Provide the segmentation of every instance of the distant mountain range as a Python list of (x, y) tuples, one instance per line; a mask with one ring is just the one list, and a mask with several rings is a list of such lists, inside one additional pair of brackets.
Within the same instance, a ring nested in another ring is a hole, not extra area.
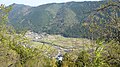
[(60, 34), (67, 37), (86, 37), (82, 34), (86, 32), (82, 26), (82, 21), (86, 19), (89, 14), (90, 13), (86, 13), (93, 10), (99, 7), (104, 3), (106, 2), (104, 1), (92, 1), (94, 2), (90, 1), (86, 1), (84, 2), (75, 2), (59, 3), (53, 3), (42, 5), (35, 7), (33, 7), (21, 4), (11, 4), (13, 5), (13, 9), (12, 10), (9, 14), (9, 18), (10, 24), (14, 26), (14, 27), (17, 31), (26, 30), (30, 30), (38, 33), (45, 32), (49, 34)]

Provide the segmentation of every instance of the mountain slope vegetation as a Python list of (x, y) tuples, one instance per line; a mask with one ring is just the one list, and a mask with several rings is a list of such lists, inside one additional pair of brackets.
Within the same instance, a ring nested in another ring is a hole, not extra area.
[[(16, 6), (20, 9), (14, 13), (10, 15), (9, 13), (9, 21), (8, 18), (8, 13), (11, 9), (11, 5), (10, 7), (6, 7), (5, 5), (1, 4), (0, 7), (0, 63), (1, 67), (119, 67), (120, 65), (120, 38), (119, 34), (120, 30), (120, 2), (116, 1), (117, 2), (110, 2), (104, 5), (97, 9), (93, 10), (93, 11), (92, 15), (89, 15), (87, 19), (83, 18), (87, 21), (81, 22), (80, 23), (80, 19), (77, 18), (77, 15), (73, 9), (63, 6), (64, 3), (58, 4), (57, 9), (56, 7), (55, 9), (56, 5), (49, 4), (36, 7), (32, 7), (23, 5), (25, 7), (20, 6)], [(68, 38), (61, 36), (62, 35), (66, 36), (70, 35), (76, 37), (80, 37), (78, 36), (84, 37), (82, 36), (86, 34), (90, 34), (91, 35), (86, 35), (91, 37), (91, 39), (83, 38)], [(13, 29), (15, 28), (17, 31), (22, 30), (21, 27), (24, 29), (30, 29), (33, 31), (28, 31), (25, 33), (18, 33)], [(37, 34), (42, 32), (46, 32), (52, 34), (58, 34), (60, 33), (61, 35), (50, 35), (45, 33), (39, 34)], [(7, 25), (11, 23), (11, 24), (15, 23), (19, 25), (12, 25), (15, 27), (13, 28), (9, 25)], [(37, 24), (39, 23), (39, 17), (42, 22), (40, 26)], [(18, 20), (22, 22), (16, 22), (12, 23), (12, 20), (14, 21)], [(48, 14), (52, 16), (49, 16), (49, 19), (45, 20), (45, 16), (46, 17), (48, 18)], [(53, 6), (54, 7), (54, 11), (50, 10)], [(31, 23), (32, 20), (36, 21), (35, 23)], [(13, 8), (15, 7), (16, 4), (13, 4)], [(46, 9), (40, 9), (42, 8), (48, 8)], [(52, 21), (50, 19), (53, 17)], [(49, 20), (52, 22), (47, 22)], [(39, 13), (39, 12), (43, 12), (44, 13)], [(34, 33), (34, 32), (38, 32), (39, 33)], [(40, 8), (39, 10), (36, 8)], [(96, 37), (96, 39), (92, 38)], [(16, 10), (15, 8), (13, 11)], [(46, 21), (46, 22), (45, 24), (44, 21)], [(33, 18), (31, 17), (34, 16)], [(9, 23), (7, 24), (8, 21)]]
[[(82, 35), (80, 30), (81, 30), (85, 29), (82, 26), (82, 21), (86, 19), (89, 14), (89, 13), (86, 12), (91, 11), (99, 7), (99, 6), (105, 2), (102, 1), (98, 2), (96, 1), (92, 2), (88, 1), (90, 2), (75, 2), (59, 3), (54, 3), (42, 5), (36, 7), (32, 7), (24, 5), (18, 4), (13, 4), (13, 9), (9, 14), (9, 18), (10, 24), (12, 24), (16, 30), (30, 30), (38, 33), (45, 32), (51, 34), (60, 34), (67, 37), (83, 37), (83, 35)], [(79, 28), (78, 28), (74, 26), (79, 25)], [(72, 34), (75, 33), (77, 34)], [(83, 32), (85, 32), (84, 30)]]

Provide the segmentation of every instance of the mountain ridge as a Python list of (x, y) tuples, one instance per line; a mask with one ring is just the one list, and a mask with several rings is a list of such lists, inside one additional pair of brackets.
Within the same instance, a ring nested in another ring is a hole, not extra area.
[(90, 1), (86, 1), (84, 2), (75, 2), (59, 3), (52, 3), (41, 5), (36, 7), (32, 7), (18, 4), (16, 4), (13, 6), (13, 10), (9, 13), (9, 20), (10, 22), (17, 31), (20, 31), (25, 29), (33, 31), (38, 33), (45, 32), (51, 34), (60, 34), (64, 36), (71, 37), (82, 37), (78, 35), (82, 34), (81, 33), (79, 29), (77, 32), (74, 30), (77, 30), (77, 27), (75, 28), (74, 29), (75, 25), (79, 24), (79, 26), (81, 30), (84, 29), (81, 25), (82, 25), (82, 21), (90, 14), (84, 14), (84, 12), (92, 11), (93, 10), (99, 7), (101, 7), (99, 6), (105, 2), (101, 1), (92, 1), (94, 2)]

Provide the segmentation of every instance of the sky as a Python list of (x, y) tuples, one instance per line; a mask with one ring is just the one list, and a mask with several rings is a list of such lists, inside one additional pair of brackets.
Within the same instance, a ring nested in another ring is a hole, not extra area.
[(58, 3), (67, 2), (74, 1), (78, 2), (85, 1), (101, 1), (99, 0), (0, 0), (0, 4), (5, 4), (7, 6), (14, 3), (19, 4), (23, 4), (32, 6), (36, 6), (49, 3)]

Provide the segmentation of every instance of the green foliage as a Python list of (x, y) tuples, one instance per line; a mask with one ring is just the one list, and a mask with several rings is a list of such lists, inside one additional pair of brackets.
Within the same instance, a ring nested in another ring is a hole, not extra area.
[(8, 13), (11, 9), (13, 7), (9, 6), (11, 7), (5, 7), (5, 5), (3, 4), (1, 4), (0, 9), (0, 25), (3, 24), (5, 24), (7, 22), (8, 18)]
[[(70, 52), (67, 53), (63, 56), (64, 58), (60, 66), (65, 67), (119, 67), (120, 65), (120, 51), (119, 34), (118, 34), (120, 30), (119, 29), (119, 10), (118, 6), (119, 2), (111, 2), (104, 6), (102, 6), (96, 11), (95, 9), (95, 12), (97, 12), (97, 14), (93, 16), (90, 16), (92, 24), (91, 22), (90, 24), (86, 22), (84, 23), (79, 23), (80, 19), (79, 21), (78, 18), (85, 18), (86, 15), (82, 17), (80, 16), (76, 16), (77, 13), (79, 13), (79, 10), (75, 9), (75, 7), (78, 8), (79, 6), (83, 9), (81, 5), (78, 6), (78, 4), (77, 3), (73, 3), (70, 6), (71, 7), (65, 7), (66, 5), (58, 5), (56, 6), (60, 8), (58, 9), (51, 10), (49, 11), (48, 9), (53, 8), (48, 6), (53, 6), (52, 4), (45, 5), (41, 6), (39, 6), (40, 10), (34, 7), (33, 10), (31, 9), (32, 12), (28, 13), (29, 15), (29, 18), (26, 17), (28, 16), (26, 13), (26, 15), (22, 14), (19, 18), (21, 18), (20, 20), (24, 18), (25, 18), (25, 21), (30, 21), (30, 23), (28, 24), (24, 23), (26, 25), (22, 26), (25, 27), (32, 23), (35, 28), (31, 28), (34, 29), (32, 30), (37, 32), (39, 31), (43, 28), (47, 28), (44, 31), (50, 32), (55, 34), (57, 34), (59, 33), (63, 35), (70, 36), (79, 37), (78, 35), (80, 35), (79, 33), (90, 34), (92, 39), (93, 40), (94, 38), (94, 36), (97, 40), (92, 41), (91, 45), (87, 45), (81, 42), (80, 45), (83, 44), (83, 49), (84, 50), (80, 49), (82, 51), (78, 52), (73, 50), (73, 52), (69, 53)], [(11, 27), (7, 25), (8, 20), (8, 12), (10, 11), (11, 7), (6, 7), (3, 5), (1, 5), (0, 8), (0, 23), (1, 21), (0, 30), (0, 65), (2, 65), (2, 67), (57, 67), (58, 65), (57, 60), (56, 62), (55, 58), (50, 58), (41, 51), (39, 51), (46, 48), (42, 46), (37, 47), (39, 48), (31, 47), (30, 43), (31, 44), (40, 44), (37, 42), (31, 43), (28, 38), (25, 37), (24, 34), (17, 34), (12, 27)], [(48, 42), (54, 41), (53, 42), (55, 43), (51, 46), (60, 46), (64, 47), (69, 44), (70, 45), (74, 45), (70, 43), (73, 42), (73, 41), (79, 43), (77, 41), (71, 40), (73, 38), (69, 38), (63, 39), (65, 38), (61, 38), (55, 37), (59, 39), (58, 40), (54, 38), (51, 37), (50, 40), (48, 38)], [(82, 5), (86, 4), (91, 5), (91, 3), (87, 2), (83, 3)], [(51, 20), (54, 21), (49, 23), (49, 22), (53, 16), (57, 16)], [(89, 25), (88, 26), (84, 31), (83, 29), (85, 25)], [(65, 41), (72, 41), (69, 43), (62, 43)], [(116, 6), (112, 6), (109, 9), (109, 6), (108, 5), (112, 5), (111, 4)], [(100, 9), (103, 9), (106, 8), (106, 9), (105, 13), (103, 10)], [(39, 29), (36, 27), (39, 27), (39, 23), (40, 23), (41, 24)], [(91, 10), (89, 9), (91, 8), (87, 9), (85, 10), (87, 11)], [(34, 21), (38, 23), (33, 24)], [(82, 35), (80, 37), (87, 37)], [(72, 3), (70, 3), (67, 3), (67, 6), (68, 5)], [(47, 27), (45, 26), (50, 26), (49, 25), (53, 27)], [(108, 40), (106, 41), (107, 38), (109, 38), (109, 42)], [(80, 11), (80, 15), (82, 12), (83, 11)], [(61, 24), (60, 26), (55, 26), (58, 25)], [(54, 7), (55, 7), (56, 4), (54, 4)], [(46, 8), (46, 9), (42, 9), (42, 8)], [(39, 18), (41, 21), (39, 22)], [(53, 30), (54, 28), (55, 30), (54, 32)], [(22, 22), (19, 24), (23, 23), (24, 22)], [(72, 34), (76, 33), (75, 35)], [(95, 4), (97, 4), (96, 1)], [(86, 8), (88, 7), (86, 6), (85, 6)], [(23, 15), (25, 16), (23, 17), (22, 17)], [(50, 30), (52, 29), (52, 32)], [(80, 30), (81, 28), (82, 30), (82, 31)], [(74, 31), (77, 31), (77, 34), (76, 32)], [(96, 38), (100, 37), (99, 38), (99, 39)], [(60, 44), (60, 45), (58, 44), (59, 42)], [(40, 12), (42, 13), (37, 13)], [(31, 17), (33, 16), (34, 18)], [(14, 18), (13, 21), (15, 20)], [(33, 20), (28, 20), (31, 19)], [(63, 26), (62, 24), (63, 22)]]
[(103, 58), (102, 57), (102, 53), (104, 52), (103, 48), (104, 50), (104, 41), (98, 40), (97, 41), (98, 46), (96, 48), (94, 52), (95, 56), (93, 63), (93, 66), (95, 67), (99, 67), (103, 66), (104, 62)]
[(84, 34), (88, 35), (86, 34), (87, 30), (86, 31), (82, 31), (86, 28), (82, 27), (82, 21), (86, 19), (89, 14), (90, 13), (85, 13), (87, 12), (95, 9), (101, 5), (99, 4), (103, 4), (105, 2), (70, 2), (66, 3), (62, 3), (58, 4), (53, 3), (51, 4), (41, 5), (37, 7), (33, 7), (22, 5), (16, 4), (13, 6), (13, 10), (9, 13), (9, 17), (11, 17), (9, 19), (11, 23), (17, 31), (24, 30), (25, 28), (29, 30), (31, 30), (35, 32), (41, 33), (42, 32), (46, 32), (50, 34), (60, 34), (67, 37), (84, 37), (86, 36), (81, 33), (86, 33)]
[(114, 40), (115, 40), (119, 42), (119, 38), (120, 38), (119, 34), (120, 30), (119, 27), (120, 29), (120, 23), (119, 25), (120, 21), (119, 23), (120, 17), (120, 11), (119, 7), (120, 3), (117, 1), (112, 1), (114, 2), (110, 1), (112, 2), (107, 2), (104, 6), (104, 4), (99, 8), (93, 11), (95, 12), (91, 14), (88, 19), (90, 20), (88, 23), (89, 30), (91, 33), (90, 32), (91, 37), (96, 38), (102, 38), (107, 40), (105, 41)]
[(81, 67), (85, 66), (86, 67), (91, 66), (91, 63), (89, 59), (90, 59), (90, 54), (89, 56), (88, 52), (84, 51), (81, 51), (79, 54), (75, 64), (76, 64), (76, 67)]
[[(119, 5), (120, 3), (117, 1), (113, 1), (115, 2), (110, 2), (106, 5), (102, 6), (97, 10), (95, 10), (95, 13), (87, 19), (91, 20), (91, 24), (90, 22), (86, 24), (85, 22), (85, 26), (88, 25), (89, 31), (88, 29), (91, 39), (92, 37), (92, 41), (93, 39), (97, 39), (95, 44), (93, 43), (94, 46), (89, 48), (86, 52), (86, 50), (81, 51), (79, 54), (77, 59), (75, 63), (72, 64), (72, 65), (76, 65), (73, 67), (119, 67), (120, 65), (120, 56), (119, 51), (120, 53), (119, 47), (120, 47), (119, 43), (120, 45), (119, 38), (119, 24), (120, 26), (119, 17), (120, 17), (119, 14)], [(63, 65), (66, 64), (66, 67), (71, 67), (70, 64), (71, 66), (70, 62), (73, 62), (70, 60), (66, 60), (67, 64), (63, 62)], [(74, 58), (72, 57), (64, 57), (68, 59)], [(98, 45), (95, 45), (96, 44)]]
[[(8, 26), (7, 23), (7, 19), (8, 11), (9, 11), (11, 7), (10, 8), (8, 7), (3, 6), (5, 5), (1, 5), (0, 8), (1, 13), (0, 14), (1, 18), (0, 16), (1, 21), (0, 21), (2, 24), (0, 26), (0, 65), (3, 65), (0, 67), (12, 67), (10, 66), (15, 67), (28, 67), (29, 65), (31, 66), (35, 65), (35, 67), (39, 67), (40, 66), (41, 67), (48, 66), (46, 67), (50, 66), (50, 62), (47, 60), (49, 60), (47, 56), (46, 58), (44, 55), (40, 58), (39, 58), (41, 55), (39, 50), (30, 48), (30, 44), (29, 46), (30, 43), (28, 38), (27, 38), (22, 34), (17, 34), (12, 27)], [(37, 64), (30, 64), (32, 61), (32, 63), (34, 62)], [(42, 63), (40, 62), (46, 62), (44, 65), (44, 63), (40, 64)], [(42, 60), (44, 61), (40, 61), (39, 60)], [(39, 62), (38, 64), (38, 60), (39, 61)], [(43, 65), (41, 66), (39, 65), (41, 65)], [(4, 17), (5, 16), (7, 17)]]

